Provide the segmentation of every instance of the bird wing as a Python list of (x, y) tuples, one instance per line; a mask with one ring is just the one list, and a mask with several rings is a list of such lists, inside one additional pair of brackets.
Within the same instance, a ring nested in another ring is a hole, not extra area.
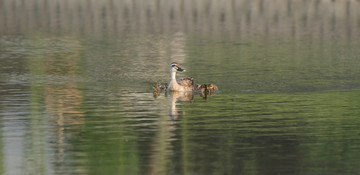
[(182, 86), (189, 87), (193, 86), (194, 85), (194, 81), (192, 77), (186, 77), (188, 78), (184, 78), (177, 80), (177, 83)]

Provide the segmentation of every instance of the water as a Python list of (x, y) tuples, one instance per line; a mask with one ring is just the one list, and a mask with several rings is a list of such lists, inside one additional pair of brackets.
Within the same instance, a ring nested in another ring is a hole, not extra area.
[[(141, 3), (122, 1), (75, 1), (51, 1), (31, 0), (26, 2), (5, 0), (0, 3), (0, 166), (0, 174), (358, 174), (360, 158), (359, 120), (360, 110), (360, 56), (358, 1), (276, 1), (270, 2), (258, 0), (252, 1), (210, 2), (174, 1)], [(179, 73), (178, 77), (192, 76), (197, 83), (213, 83), (219, 86), (219, 92), (207, 97), (191, 93), (161, 93), (156, 97), (152, 92), (152, 86), (157, 82), (169, 82), (169, 64), (175, 60), (186, 69), (186, 73)]]

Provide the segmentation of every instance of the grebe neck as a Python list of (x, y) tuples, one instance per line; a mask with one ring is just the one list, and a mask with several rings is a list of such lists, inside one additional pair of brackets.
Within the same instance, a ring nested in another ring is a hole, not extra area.
[(175, 80), (176, 83), (176, 72), (171, 72), (171, 80)]

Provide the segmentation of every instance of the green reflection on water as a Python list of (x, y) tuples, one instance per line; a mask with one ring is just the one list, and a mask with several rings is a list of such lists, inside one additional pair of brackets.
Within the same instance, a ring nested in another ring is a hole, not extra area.
[(314, 172), (322, 173), (327, 172), (344, 172), (353, 173), (360, 170), (354, 166), (358, 160), (359, 156), (356, 152), (359, 142), (356, 138), (359, 133), (358, 128), (359, 122), (358, 117), (360, 112), (356, 109), (360, 106), (358, 98), (360, 94), (358, 90), (351, 92), (334, 92), (295, 94), (218, 94), (208, 101), (182, 105), (187, 114), (181, 122), (183, 149), (186, 164), (188, 172), (199, 172), (203, 174), (219, 171), (219, 174), (241, 172), (245, 174), (280, 173), (300, 174)]
[[(344, 173), (355, 173), (359, 171), (356, 165), (359, 160), (358, 148), (359, 103), (357, 56), (356, 44), (349, 47), (340, 43), (331, 43), (321, 42), (308, 47), (306, 41), (286, 41), (264, 42), (255, 40), (238, 43), (232, 41), (208, 40), (201, 38), (188, 38), (185, 34), (166, 38), (145, 37), (142, 43), (130, 36), (127, 41), (135, 42), (112, 41), (82, 41), (71, 38), (25, 39), (26, 45), (9, 47), (7, 52), (22, 49), (19, 64), (23, 68), (5, 73), (7, 84), (21, 84), (25, 90), (22, 95), (9, 93), (14, 89), (8, 88), (3, 92), (10, 97), (21, 100), (30, 107), (24, 118), (27, 127), (22, 139), (26, 141), (23, 148), (24, 155), (37, 158), (23, 158), (25, 163), (20, 166), (34, 173), (58, 173), (111, 174), (234, 174), (239, 172), (245, 174), (285, 173), (292, 174), (327, 173), (333, 172)], [(188, 72), (179, 76), (194, 76), (198, 83), (212, 82), (220, 86), (220, 92), (205, 100), (198, 95), (173, 96), (174, 94), (161, 94), (156, 100), (150, 92), (154, 81), (168, 81), (168, 57), (180, 59)], [(156, 75), (149, 74), (154, 66)], [(6, 109), (13, 105), (9, 104), (2, 107)], [(155, 56), (159, 62), (151, 62)], [(4, 62), (8, 66), (13, 66), (11, 62)]]
[[(25, 126), (20, 137), (24, 142), (18, 151), (24, 153), (18, 166), (36, 174), (58, 173), (73, 174), (218, 174), (269, 174), (353, 173), (358, 172), (359, 152), (358, 142), (359, 110), (359, 75), (358, 43), (354, 42), (348, 45), (341, 42), (305, 40), (237, 39), (225, 41), (220, 39), (191, 38), (183, 33), (169, 36), (128, 36), (119, 40), (98, 40), (70, 38), (46, 37), (22, 38), (11, 45), (3, 44), (2, 58), (12, 58), (14, 62), (5, 60), (0, 76), (5, 77), (1, 108), (4, 112), (5, 122), (14, 121), (7, 118), (22, 120)], [(155, 99), (150, 91), (153, 84), (157, 81), (168, 82), (168, 64), (171, 59), (178, 59), (188, 71), (178, 76), (193, 76), (198, 83), (216, 83), (221, 91), (205, 100), (200, 96), (164, 94)], [(26, 105), (21, 117), (11, 108), (20, 104)], [(5, 133), (7, 140), (1, 144), (8, 145), (12, 137)], [(17, 89), (12, 86), (22, 85)]]
[[(171, 120), (168, 113), (161, 113), (162, 108), (147, 111), (149, 115), (143, 116), (141, 111), (136, 112), (135, 116), (129, 118), (129, 113), (121, 107), (129, 105), (121, 104), (124, 99), (136, 108), (142, 105), (119, 97), (119, 101), (113, 101), (97, 106), (85, 103), (83, 107), (87, 117), (86, 123), (81, 129), (82, 134), (73, 136), (70, 142), (73, 147), (70, 151), (80, 152), (86, 156), (72, 158), (84, 161), (80, 165), (85, 167), (90, 172), (145, 174), (153, 172), (157, 174), (208, 174), (241, 173), (245, 174), (286, 173), (298, 174), (338, 172), (343, 173), (353, 173), (360, 170), (355, 165), (359, 160), (358, 148), (359, 142), (357, 138), (359, 122), (359, 91), (353, 91), (345, 92), (338, 91), (332, 92), (285, 94), (217, 94), (205, 100), (196, 95), (192, 103), (186, 102), (176, 102), (176, 110), (181, 116), (176, 120)], [(101, 111), (109, 105), (120, 107), (119, 111)], [(169, 96), (157, 99), (154, 103), (169, 103)], [(145, 101), (150, 100), (146, 96)]]

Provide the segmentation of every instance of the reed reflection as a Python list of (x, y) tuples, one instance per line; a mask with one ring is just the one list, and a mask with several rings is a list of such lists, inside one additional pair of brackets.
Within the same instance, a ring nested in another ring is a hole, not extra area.
[[(31, 111), (31, 120), (33, 124), (29, 129), (30, 130), (31, 144), (26, 144), (24, 149), (26, 154), (24, 162), (29, 162), (25, 165), (25, 169), (30, 169), (32, 173), (41, 172), (45, 167), (49, 167), (49, 172), (66, 172), (65, 165), (68, 139), (75, 136), (76, 132), (68, 133), (66, 129), (75, 130), (84, 124), (84, 111), (82, 110), (83, 100), (83, 93), (78, 83), (74, 81), (79, 75), (81, 68), (79, 64), (81, 60), (81, 44), (76, 40), (54, 38), (50, 39), (45, 39), (29, 40), (29, 46), (37, 46), (29, 55), (28, 59), (32, 61), (28, 62), (29, 73), (34, 77), (30, 87)], [(36, 158), (36, 161), (30, 161), (27, 157), (40, 157), (44, 156), (43, 160)], [(58, 165), (50, 167), (45, 159), (52, 159), (52, 163)], [(53, 151), (50, 153), (44, 152), (44, 147)], [(51, 135), (49, 143), (44, 135)], [(41, 121), (44, 123), (39, 123), (34, 121)], [(44, 106), (40, 109), (38, 106)], [(77, 171), (75, 167), (73, 170)]]
[[(181, 103), (178, 102), (190, 102), (190, 103), (194, 102), (194, 99), (196, 95), (198, 95), (204, 99), (202, 100), (206, 100), (209, 97), (215, 94), (215, 92), (211, 91), (204, 91), (202, 90), (200, 91), (193, 92), (189, 91), (172, 91), (164, 92), (163, 94), (168, 98), (170, 103), (169, 116), (171, 120), (177, 120), (181, 119), (182, 116), (185, 116), (185, 111), (181, 109)], [(162, 93), (158, 91), (155, 91), (154, 94), (154, 98), (157, 98), (162, 95)]]
[[(174, 166), (175, 163), (174, 171), (179, 172), (184, 171), (184, 165), (176, 160), (168, 160), (172, 157), (177, 157), (180, 159), (184, 158), (184, 154), (179, 154), (178, 150), (184, 146), (180, 139), (182, 131), (180, 126), (183, 119), (186, 115), (186, 110), (187, 109), (183, 108), (184, 103), (195, 103), (195, 99), (197, 95), (201, 96), (205, 100), (209, 96), (213, 95), (213, 93), (197, 91), (197, 92), (185, 91), (187, 92), (166, 91), (158, 92), (154, 92), (154, 99), (163, 105), (161, 109), (168, 109), (170, 115), (160, 115), (160, 118), (157, 123), (157, 130), (153, 138), (152, 143), (153, 143), (151, 151), (150, 166), (149, 174), (169, 174), (169, 166)], [(168, 104), (164, 103), (168, 99)]]

